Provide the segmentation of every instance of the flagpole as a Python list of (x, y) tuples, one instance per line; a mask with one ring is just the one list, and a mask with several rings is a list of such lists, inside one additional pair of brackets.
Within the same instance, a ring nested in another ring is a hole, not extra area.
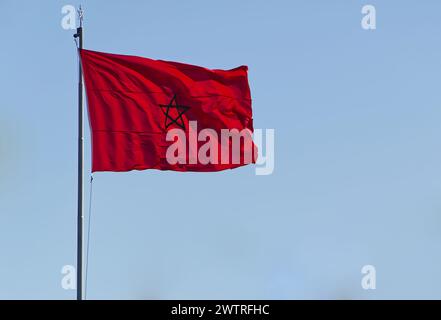
[[(84, 174), (83, 159), (83, 87), (81, 59), (79, 54), (79, 61), (78, 100), (78, 181), (77, 188), (78, 186), (77, 217), (77, 282), (76, 280), (77, 288), (77, 300), (82, 300), (83, 296), (83, 255), (83, 222), (84, 218), (83, 213), (83, 178)], [(82, 31), (83, 13), (81, 5), (78, 10), (79, 22), (79, 26), (77, 29), (77, 33), (73, 36), (78, 39), (78, 48), (83, 49), (83, 35)]]

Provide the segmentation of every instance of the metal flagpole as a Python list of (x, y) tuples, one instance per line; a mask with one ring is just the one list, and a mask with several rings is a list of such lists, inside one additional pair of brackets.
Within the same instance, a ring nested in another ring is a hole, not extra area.
[[(79, 54), (79, 71), (78, 94), (78, 191), (77, 214), (77, 279), (76, 283), (77, 287), (77, 300), (82, 300), (83, 282), (82, 272), (83, 266), (83, 222), (84, 218), (83, 213), (83, 177), (84, 173), (83, 162), (83, 87), (81, 59)], [(81, 5), (78, 10), (79, 22), (79, 26), (74, 37), (78, 39), (79, 49), (83, 49), (83, 35), (82, 31), (83, 13)]]

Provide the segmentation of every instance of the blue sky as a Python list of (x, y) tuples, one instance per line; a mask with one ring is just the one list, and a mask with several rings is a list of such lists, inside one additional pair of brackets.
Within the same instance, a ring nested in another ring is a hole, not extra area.
[[(248, 64), (255, 128), (275, 128), (275, 170), (271, 176), (256, 176), (251, 166), (225, 172), (204, 174), (151, 171), (95, 174), (87, 298), (134, 299), (305, 299), (441, 298), (441, 199), (441, 142), (440, 109), (441, 58), (439, 1), (343, 1), (174, 1), (82, 1), (85, 12), (85, 48), (94, 50), (184, 62), (212, 68), (230, 68)], [(61, 289), (61, 266), (76, 263), (76, 201), (77, 57), (71, 31), (61, 29), (61, 7), (70, 1), (4, 1), (0, 2), (2, 39), (0, 86), (0, 246), (0, 298), (49, 299), (74, 299), (75, 291)], [(373, 4), (377, 10), (377, 30), (368, 32), (360, 27), (362, 5)], [(362, 265), (373, 264), (377, 271), (377, 290), (366, 291), (360, 286)], [(86, 129), (86, 172), (90, 171), (90, 138)], [(89, 189), (86, 184), (86, 210)]]

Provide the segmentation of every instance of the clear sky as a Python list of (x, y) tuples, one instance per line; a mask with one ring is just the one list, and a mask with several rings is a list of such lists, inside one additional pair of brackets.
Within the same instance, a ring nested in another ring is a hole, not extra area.
[[(342, 0), (286, 1), (82, 1), (85, 12), (85, 48), (226, 69), (248, 64), (255, 128), (275, 128), (276, 145), (274, 174), (256, 177), (252, 166), (216, 173), (186, 173), (151, 171), (95, 173), (87, 298), (158, 299), (197, 299), (392, 298), (441, 298), (441, 89), (440, 1), (346, 1)], [(79, 5), (68, 1), (0, 1), (1, 20), (0, 137), (0, 298), (34, 298), (74, 299), (75, 291), (61, 289), (61, 266), (76, 263), (76, 216), (77, 56), (71, 32), (61, 29), (62, 5)], [(360, 27), (362, 5), (373, 4), (377, 10), (377, 30), (368, 32)], [(368, 291), (361, 289), (362, 265), (375, 265), (377, 273), (377, 289)], [(90, 172), (90, 135), (86, 129), (86, 172)], [(89, 190), (86, 184), (86, 215)]]

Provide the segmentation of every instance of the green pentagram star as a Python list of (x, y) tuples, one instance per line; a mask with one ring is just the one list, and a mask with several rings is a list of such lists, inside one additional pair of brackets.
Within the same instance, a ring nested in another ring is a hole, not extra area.
[[(185, 124), (183, 119), (182, 116), (190, 107), (181, 105), (179, 105), (176, 98), (176, 94), (175, 93), (173, 97), (171, 100), (167, 105), (162, 104), (158, 104), (165, 116), (165, 118), (164, 125), (165, 129), (174, 124), (175, 124), (185, 130)], [(174, 118), (169, 114), (170, 109), (176, 109), (178, 115)]]

